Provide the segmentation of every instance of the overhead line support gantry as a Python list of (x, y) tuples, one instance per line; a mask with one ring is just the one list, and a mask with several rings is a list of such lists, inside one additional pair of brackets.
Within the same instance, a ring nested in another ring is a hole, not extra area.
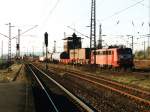
[[(91, 17), (90, 30), (90, 54), (91, 56), (91, 52), (92, 48), (94, 51), (93, 55), (94, 53), (94, 59), (93, 60), (95, 65), (96, 63), (96, 57), (95, 53), (96, 47), (96, 0), (92, 0), (91, 5)], [(91, 64), (91, 60), (90, 58), (90, 62)]]

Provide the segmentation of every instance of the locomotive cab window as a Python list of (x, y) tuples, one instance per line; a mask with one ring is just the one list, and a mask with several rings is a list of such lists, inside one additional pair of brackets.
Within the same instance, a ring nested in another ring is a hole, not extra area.
[(103, 55), (106, 55), (106, 51), (103, 51)]
[(100, 51), (100, 55), (103, 55), (103, 53), (104, 52)]
[(101, 52), (99, 51), (97, 51), (97, 55), (101, 55)]
[(99, 55), (99, 51), (96, 51), (96, 55)]
[(121, 54), (132, 54), (132, 50), (130, 49), (118, 49), (118, 53)]
[(112, 52), (110, 51), (108, 51), (108, 55), (112, 55)]

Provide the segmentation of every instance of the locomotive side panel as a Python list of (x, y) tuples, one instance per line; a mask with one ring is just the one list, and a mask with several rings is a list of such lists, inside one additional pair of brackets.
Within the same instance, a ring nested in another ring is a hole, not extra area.
[(118, 63), (118, 57), (117, 48), (113, 48), (115, 49), (112, 49), (112, 66), (114, 67), (118, 67), (119, 66)]
[(96, 64), (98, 64), (98, 65), (103, 67), (104, 66), (114, 66), (114, 60), (116, 56), (115, 57), (116, 53), (113, 53), (116, 51), (113, 49), (98, 49), (100, 50), (96, 50)]

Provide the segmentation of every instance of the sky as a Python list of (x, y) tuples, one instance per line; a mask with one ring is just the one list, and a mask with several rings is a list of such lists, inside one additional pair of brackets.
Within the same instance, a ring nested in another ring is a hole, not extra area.
[[(12, 26), (15, 26), (11, 28), (12, 37), (16, 36), (18, 29), (21, 29), (21, 33), (31, 28), (36, 25), (39, 26), (22, 35), (21, 36), (21, 43), (20, 47), (22, 52), (37, 52), (41, 51), (42, 53), (42, 48), (44, 40), (44, 33), (48, 31), (49, 37), (49, 45), (48, 50), (52, 51), (54, 43), (54, 40), (56, 40), (57, 51), (63, 51), (63, 45), (64, 31), (66, 34), (66, 36), (70, 36), (74, 31), (66, 26), (74, 28), (78, 31), (85, 35), (90, 36), (90, 27), (86, 27), (90, 25), (90, 14), (91, 0), (0, 0), (0, 33), (8, 35), (8, 23), (11, 22)], [(149, 33), (149, 27), (148, 25), (150, 18), (149, 16), (150, 10), (149, 0), (96, 0), (96, 19), (97, 27), (96, 34), (98, 40), (99, 32), (99, 24), (102, 24), (102, 35), (108, 35), (103, 37), (103, 45), (124, 44), (130, 47), (131, 42), (131, 38), (129, 38), (125, 35), (134, 35), (135, 49), (136, 50), (144, 49), (142, 44), (145, 40), (147, 46), (147, 39), (139, 35), (144, 35)], [(0, 55), (1, 53), (1, 44), (3, 40), (4, 48), (4, 53), (8, 53), (8, 39), (0, 34)], [(89, 39), (83, 36), (83, 47), (89, 47)], [(16, 40), (14, 38), (12, 41), (12, 52), (15, 53)], [(80, 34), (76, 34), (80, 36)]]

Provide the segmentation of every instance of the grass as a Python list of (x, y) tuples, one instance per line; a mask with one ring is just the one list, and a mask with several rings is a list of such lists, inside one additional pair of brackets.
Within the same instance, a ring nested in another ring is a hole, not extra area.
[(0, 59), (0, 64), (2, 64), (2, 59)]
[(113, 75), (109, 75), (105, 76), (115, 81), (130, 85), (138, 86), (139, 87), (150, 90), (150, 78), (144, 77), (138, 77), (134, 75), (128, 74), (130, 75), (115, 75), (117, 76)]

